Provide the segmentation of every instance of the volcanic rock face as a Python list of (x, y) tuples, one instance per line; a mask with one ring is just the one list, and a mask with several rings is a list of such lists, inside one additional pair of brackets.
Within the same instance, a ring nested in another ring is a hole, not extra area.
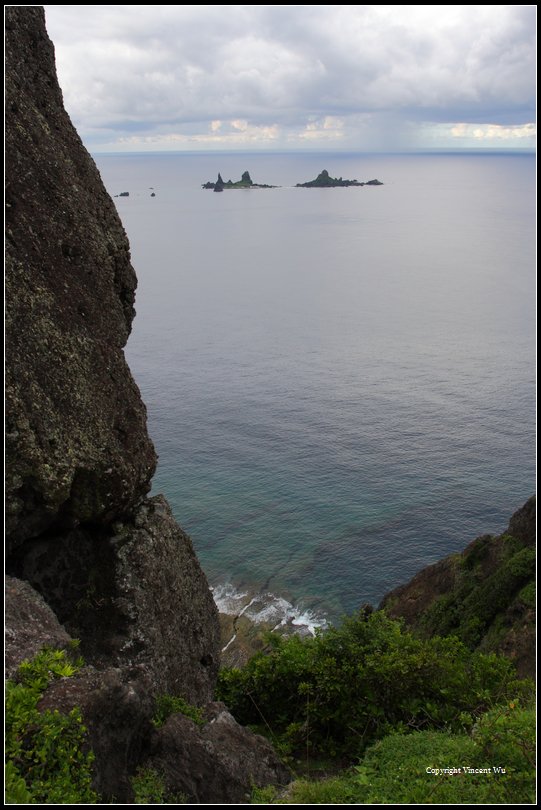
[(167, 502), (161, 495), (140, 502), (130, 517), (117, 521), (107, 530), (84, 526), (63, 533), (49, 534), (29, 541), (9, 560), (12, 573), (30, 583), (44, 596), (58, 619), (73, 636), (81, 640), (81, 651), (88, 662), (100, 667), (115, 666), (144, 672), (154, 693), (173, 693), (195, 703), (205, 702), (212, 697), (219, 663), (216, 609), (190, 540), (174, 520)]
[(6, 323), (7, 465), (7, 570), (34, 585), (73, 635), (81, 637), (83, 654), (101, 665), (144, 665), (155, 689), (184, 694), (185, 698), (200, 703), (211, 698), (218, 665), (218, 626), (214, 603), (188, 537), (177, 526), (164, 499), (145, 500), (157, 459), (146, 429), (146, 410), (122, 352), (133, 320), (136, 281), (125, 232), (95, 166), (65, 112), (55, 70), (53, 46), (47, 36), (42, 7), (11, 7), (6, 8), (6, 140), (7, 200)]
[(136, 283), (126, 235), (97, 170), (66, 114), (55, 73), (53, 47), (45, 31), (43, 10), (39, 7), (6, 7), (6, 186), (7, 220), (6, 310), (7, 484), (7, 524), (9, 549), (46, 530), (76, 526), (81, 523), (107, 524), (119, 514), (128, 512), (135, 502), (148, 491), (157, 460), (146, 430), (146, 411), (121, 351), (130, 333)]

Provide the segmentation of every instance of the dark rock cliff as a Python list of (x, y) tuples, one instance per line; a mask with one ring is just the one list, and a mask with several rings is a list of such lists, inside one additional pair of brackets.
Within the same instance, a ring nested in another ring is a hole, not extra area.
[(6, 14), (6, 138), (7, 224), (6, 289), (7, 507), (8, 571), (33, 583), (72, 633), (81, 637), (83, 653), (94, 660), (147, 665), (158, 687), (175, 691), (183, 684), (187, 699), (203, 702), (211, 697), (218, 664), (218, 631), (214, 603), (188, 538), (179, 529), (165, 503), (145, 500), (157, 459), (146, 429), (146, 410), (122, 352), (131, 328), (136, 281), (125, 232), (97, 171), (65, 112), (56, 76), (53, 47), (46, 33), (42, 7), (7, 7)]
[(409, 627), (424, 636), (443, 635), (456, 635), (471, 648), (506, 655), (514, 661), (520, 677), (533, 677), (535, 673), (536, 652), (535, 599), (536, 560), (535, 555), (536, 525), (536, 500), (533, 496), (511, 518), (506, 532), (498, 536), (484, 535), (471, 542), (462, 553), (451, 555), (421, 570), (408, 582), (386, 595), (380, 606), (393, 618), (403, 618)]
[(107, 525), (118, 515), (129, 511), (137, 499), (148, 492), (157, 457), (146, 432), (146, 411), (122, 353), (131, 328), (136, 284), (126, 235), (93, 161), (86, 152), (65, 110), (55, 73), (53, 47), (45, 31), (41, 7), (7, 7), (6, 12), (6, 291), (8, 306), (6, 311), (7, 479), (7, 529), (10, 549), (39, 533), (89, 523)]
[[(44, 706), (68, 710), (74, 705), (81, 706), (96, 756), (95, 787), (105, 800), (131, 801), (130, 775), (149, 756), (154, 730), (151, 720), (156, 696), (166, 692), (202, 706), (212, 700), (219, 661), (219, 629), (215, 604), (189, 539), (176, 522), (164, 497), (147, 498), (157, 458), (146, 429), (146, 410), (123, 354), (134, 314), (136, 280), (125, 232), (95, 166), (65, 112), (42, 6), (11, 6), (6, 8), (6, 395), (7, 596), (7, 669), (11, 677), (19, 662), (44, 646), (67, 647), (71, 637), (79, 638), (86, 666), (79, 676), (55, 683), (44, 696)], [(238, 795), (238, 777), (224, 777), (216, 801), (230, 801)], [(257, 768), (243, 775), (245, 790), (258, 781)], [(206, 767), (213, 771), (218, 759), (209, 754)], [(185, 745), (182, 756), (189, 762)]]

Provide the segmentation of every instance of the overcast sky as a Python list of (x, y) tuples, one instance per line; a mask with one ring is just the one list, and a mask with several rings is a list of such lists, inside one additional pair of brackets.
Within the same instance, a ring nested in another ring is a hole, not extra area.
[(413, 148), (533, 148), (535, 135), (536, 62), (536, 6), (363, 6), (357, 5), (281, 6), (193, 6), (75, 6), (45, 5), (48, 32), (55, 45), (59, 78), (68, 111), (87, 147), (93, 152), (121, 150), (269, 149), (402, 150)]

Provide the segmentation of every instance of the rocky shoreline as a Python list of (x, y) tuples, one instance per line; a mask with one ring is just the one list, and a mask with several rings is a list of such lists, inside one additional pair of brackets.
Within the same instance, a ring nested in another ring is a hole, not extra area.
[(268, 633), (273, 632), (282, 635), (297, 635), (301, 637), (313, 636), (319, 628), (323, 630), (329, 625), (324, 616), (294, 605), (285, 599), (272, 593), (248, 589), (238, 590), (227, 584), (213, 587), (213, 595), (219, 614), (221, 637), (221, 666), (230, 667), (243, 667), (252, 655), (266, 647)]
[[(506, 531), (499, 536), (483, 535), (470, 542), (462, 553), (450, 555), (422, 569), (408, 582), (396, 588), (384, 596), (377, 609), (383, 610), (392, 618), (402, 619), (409, 628), (423, 636), (455, 634), (471, 648), (505, 655), (514, 661), (520, 677), (534, 677), (536, 668), (535, 576), (536, 500), (533, 495), (511, 518)], [(324, 617), (294, 608), (289, 602), (272, 594), (236, 590), (230, 586), (222, 586), (214, 596), (219, 613), (221, 640), (221, 667), (243, 667), (254, 654), (267, 648), (269, 632), (305, 637), (315, 634), (317, 627), (324, 631), (328, 624)], [(363, 605), (364, 609), (374, 610), (371, 605)]]

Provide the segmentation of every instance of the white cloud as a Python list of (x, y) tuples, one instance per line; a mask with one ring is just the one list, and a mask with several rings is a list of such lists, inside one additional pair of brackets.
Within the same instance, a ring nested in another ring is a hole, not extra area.
[(212, 121), (208, 132), (194, 132), (190, 134), (176, 132), (148, 135), (133, 135), (118, 137), (117, 145), (129, 149), (145, 150), (152, 149), (178, 149), (184, 147), (191, 148), (215, 146), (223, 148), (233, 148), (272, 145), (280, 136), (280, 130), (277, 125), (263, 126), (253, 126), (243, 120), (234, 120), (229, 122), (219, 121)]
[(461, 138), (474, 138), (480, 140), (520, 140), (524, 139), (533, 140), (536, 136), (536, 126), (533, 122), (524, 125), (508, 126), (503, 126), (495, 124), (478, 125), (474, 124), (459, 123), (451, 128), (451, 133), (454, 137)]
[(341, 140), (344, 136), (344, 120), (331, 116), (325, 116), (323, 120), (313, 121), (307, 124), (303, 131), (296, 133), (292, 133), (288, 136), (290, 140), (307, 140), (311, 141), (330, 140)]
[[(272, 140), (309, 145), (334, 141), (363, 148), (389, 135), (387, 121), (394, 120), (395, 142), (402, 131), (408, 135), (429, 123), (450, 126), (465, 120), (485, 133), (487, 125), (505, 128), (523, 127), (535, 118), (535, 7), (523, 6), (45, 6), (48, 29), (56, 48), (59, 76), (68, 110), (87, 144), (153, 137), (158, 144), (172, 138), (183, 144), (196, 137), (218, 144), (232, 142), (235, 131), (249, 143)], [(236, 120), (245, 122), (244, 131), (233, 125)], [(223, 133), (216, 122), (230, 122)], [(499, 137), (502, 144), (514, 138)], [(499, 139), (493, 134), (483, 140)]]

